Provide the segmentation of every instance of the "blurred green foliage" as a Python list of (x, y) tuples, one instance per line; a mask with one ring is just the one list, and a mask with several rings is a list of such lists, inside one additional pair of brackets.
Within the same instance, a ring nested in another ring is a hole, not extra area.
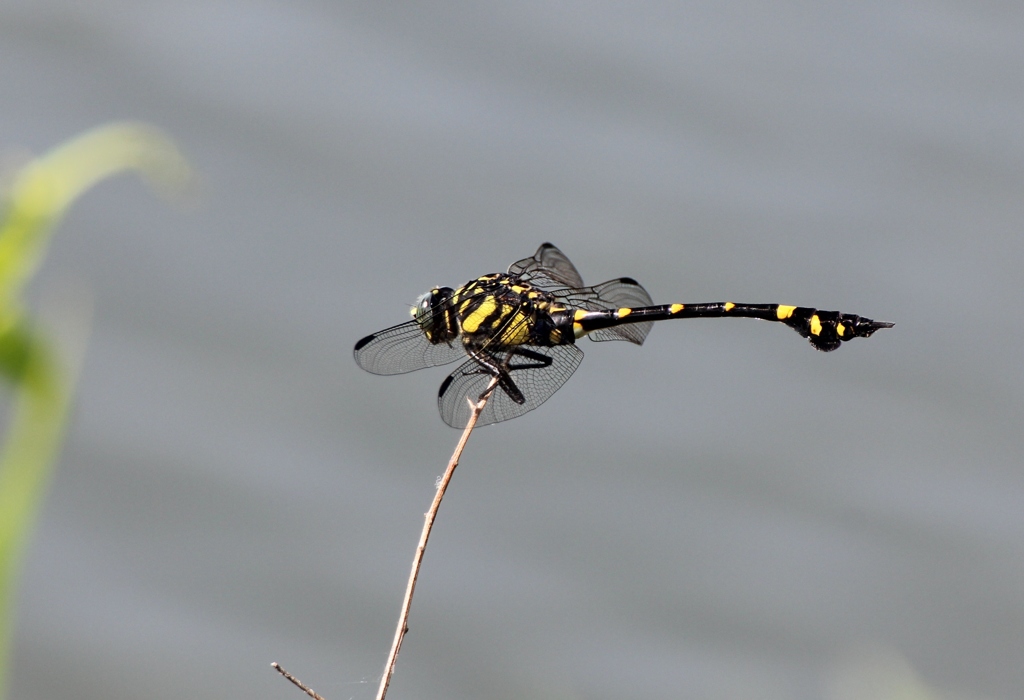
[(76, 359), (65, 357), (26, 309), (22, 297), (24, 288), (43, 260), (52, 231), (74, 200), (97, 182), (123, 171), (138, 171), (163, 189), (180, 190), (192, 179), (189, 167), (171, 141), (159, 131), (143, 124), (115, 123), (87, 132), (32, 161), (15, 173), (0, 213), (0, 376), (11, 397), (10, 422), (0, 450), (0, 700), (5, 697), (13, 635), (16, 585), (29, 538), (61, 445), (73, 391)]

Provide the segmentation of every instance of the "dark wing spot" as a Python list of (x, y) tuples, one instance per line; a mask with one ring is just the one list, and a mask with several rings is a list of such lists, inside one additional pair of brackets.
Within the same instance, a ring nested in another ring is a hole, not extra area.
[(372, 334), (363, 338), (356, 343), (354, 350), (357, 351), (364, 347), (376, 338), (376, 334)]
[(454, 373), (445, 378), (438, 391), (438, 397), (444, 396), (448, 388), (452, 382), (456, 378)]

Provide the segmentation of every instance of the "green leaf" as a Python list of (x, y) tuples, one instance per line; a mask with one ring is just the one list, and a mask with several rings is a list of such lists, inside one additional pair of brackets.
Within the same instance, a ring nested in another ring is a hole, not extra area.
[(4, 697), (13, 634), (16, 587), (25, 550), (61, 446), (74, 386), (74, 375), (58, 361), (58, 352), (24, 311), (20, 294), (41, 263), (52, 231), (74, 200), (97, 182), (123, 171), (138, 171), (160, 187), (181, 190), (192, 181), (191, 170), (171, 141), (155, 128), (135, 123), (115, 123), (87, 132), (27, 164), (15, 176), (0, 219), (0, 376), (13, 391), (12, 419), (0, 451), (0, 700)]

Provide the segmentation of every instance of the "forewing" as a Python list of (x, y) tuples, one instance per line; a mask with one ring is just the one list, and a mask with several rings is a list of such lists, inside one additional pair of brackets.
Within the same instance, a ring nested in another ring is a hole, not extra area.
[[(633, 278), (624, 277), (611, 280), (595, 286), (576, 289), (554, 290), (552, 294), (571, 308), (593, 311), (611, 309), (644, 307), (653, 305), (653, 301), (647, 291)], [(587, 336), (596, 341), (625, 340), (641, 346), (653, 325), (653, 321), (644, 323), (626, 324), (591, 332)]]
[(363, 369), (378, 375), (392, 375), (405, 373), (424, 368), (447, 364), (467, 356), (458, 338), (449, 343), (432, 344), (428, 339), (417, 321), (413, 320), (383, 330), (368, 336), (357, 342), (354, 349), (354, 357), (357, 364)]
[[(406, 373), (424, 368), (447, 364), (467, 357), (461, 341), (458, 337), (449, 342), (431, 343), (419, 324), (415, 319), (366, 336), (356, 343), (354, 350), (355, 361), (363, 369), (378, 375), (392, 375)], [(437, 314), (452, 301), (447, 299), (431, 307), (430, 314)], [(460, 296), (460, 301), (465, 301), (487, 292), (479, 291), (473, 294)]]
[(576, 288), (584, 286), (582, 278), (571, 261), (556, 247), (550, 243), (544, 243), (539, 247), (534, 256), (524, 259), (512, 264), (508, 270), (509, 274), (517, 276), (541, 289), (549, 290), (567, 287)]
[[(582, 361), (583, 353), (577, 346), (570, 344), (551, 347), (530, 346), (528, 350), (551, 358), (552, 362), (549, 366), (527, 369), (511, 370), (510, 376), (525, 398), (524, 404), (515, 403), (500, 387), (496, 388), (477, 422), (478, 426), (493, 424), (520, 416), (540, 406), (567, 381)], [(467, 398), (476, 402), (490, 383), (493, 376), (473, 359), (461, 364), (445, 381), (439, 391), (438, 404), (441, 417), (448, 426), (460, 429), (465, 428), (471, 412)], [(524, 361), (517, 357), (513, 357), (511, 365)]]

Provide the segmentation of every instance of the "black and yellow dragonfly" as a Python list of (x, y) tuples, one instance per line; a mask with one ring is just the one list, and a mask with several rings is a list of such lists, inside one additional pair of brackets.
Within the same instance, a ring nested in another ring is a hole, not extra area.
[(495, 377), (499, 384), (477, 422), (480, 426), (515, 418), (541, 405), (568, 380), (583, 359), (576, 340), (586, 336), (596, 341), (625, 340), (641, 346), (655, 321), (682, 318), (731, 317), (753, 318), (783, 323), (807, 338), (815, 348), (828, 353), (853, 338), (870, 336), (877, 330), (894, 326), (855, 315), (780, 304), (751, 304), (727, 302), (655, 305), (646, 290), (632, 278), (624, 277), (587, 287), (575, 267), (559, 249), (545, 242), (533, 256), (510, 265), (508, 272), (484, 275), (458, 288), (438, 287), (421, 296), (412, 309), (413, 320), (362, 338), (353, 348), (356, 363), (373, 374), (392, 375), (464, 360), (442, 383), (437, 398), (443, 421), (454, 428), (464, 428), (471, 412), (466, 397), (476, 400)]

